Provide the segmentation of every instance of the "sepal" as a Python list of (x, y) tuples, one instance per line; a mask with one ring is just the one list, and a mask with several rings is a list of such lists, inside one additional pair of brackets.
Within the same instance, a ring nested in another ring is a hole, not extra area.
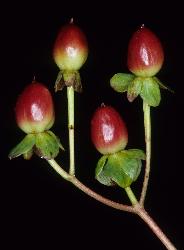
[(108, 186), (113, 186), (115, 184), (109, 176), (104, 173), (104, 168), (108, 160), (108, 155), (105, 155), (101, 157), (97, 164), (97, 166), (95, 172), (95, 178), (102, 184)]
[(128, 149), (130, 150), (125, 150), (121, 151), (121, 152), (131, 158), (139, 159), (141, 160), (145, 160), (146, 158), (146, 156), (143, 150), (137, 149)]
[(26, 160), (30, 160), (33, 154), (34, 153), (33, 148), (31, 149), (27, 152), (23, 154), (23, 158)]
[(81, 93), (82, 91), (82, 86), (81, 82), (80, 73), (77, 71), (75, 71), (61, 70), (58, 74), (55, 84), (55, 92), (56, 92), (63, 89), (65, 85), (66, 86), (68, 87), (73, 86), (74, 90), (77, 92)]
[(56, 157), (57, 156), (59, 152), (59, 148), (63, 148), (59, 140), (51, 131), (47, 131), (47, 132), (40, 133), (36, 135), (35, 148), (35, 152), (39, 157), (49, 160), (47, 159), (52, 159)]
[(172, 93), (175, 93), (173, 90), (166, 85), (161, 82), (157, 77), (153, 77), (153, 79), (157, 82), (160, 87), (161, 88), (167, 90)]
[(155, 76), (151, 77), (144, 77), (136, 76), (132, 74), (120, 73), (116, 73), (110, 80), (110, 86), (117, 92), (118, 92), (122, 93), (127, 91), (127, 98), (129, 102), (133, 102), (138, 95), (140, 95), (143, 100), (150, 106), (155, 107), (159, 106), (161, 99), (160, 87), (161, 88), (169, 91), (174, 94), (174, 91), (170, 88), (164, 84), (156, 77)]
[(132, 82), (135, 77), (135, 76), (131, 74), (122, 73), (118, 73), (114, 75), (110, 80), (110, 84), (113, 89), (118, 92), (122, 93), (128, 90), (128, 87), (131, 82)]
[(159, 106), (161, 98), (160, 90), (159, 86), (157, 82), (154, 78), (150, 77), (146, 78), (143, 78), (142, 89), (140, 95), (145, 102), (149, 105), (154, 107)]
[[(30, 152), (35, 144), (35, 138), (36, 138), (35, 134), (30, 134), (26, 135), (22, 141), (11, 150), (8, 156), (11, 159), (15, 158), (21, 155), (25, 155), (25, 159), (30, 159), (31, 155), (30, 156)], [(28, 156), (29, 154), (29, 158)]]
[(133, 102), (136, 97), (141, 93), (142, 87), (142, 79), (140, 77), (136, 77), (128, 86), (127, 94), (127, 98), (129, 102)]
[(41, 133), (30, 134), (26, 135), (22, 141), (10, 151), (9, 155), (8, 155), (10, 159), (12, 159), (21, 155), (23, 155), (24, 159), (28, 160), (32, 157), (33, 153), (36, 153), (39, 157), (47, 159), (51, 159), (55, 158), (58, 154), (60, 149), (64, 150), (64, 148), (61, 143), (59, 139), (52, 131), (49, 130)]
[(100, 159), (97, 164), (95, 175), (95, 178), (102, 184), (109, 186), (116, 184), (123, 188), (129, 187), (132, 183), (132, 182), (136, 181), (140, 173), (142, 164), (141, 160), (145, 160), (145, 155), (143, 151), (141, 150), (135, 149), (131, 149), (133, 150), (124, 150), (117, 153), (112, 154), (103, 156)]

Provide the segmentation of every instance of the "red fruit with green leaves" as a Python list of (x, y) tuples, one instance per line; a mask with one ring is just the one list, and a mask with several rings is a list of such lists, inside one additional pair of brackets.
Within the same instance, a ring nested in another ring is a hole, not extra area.
[(56, 39), (53, 51), (53, 56), (56, 63), (60, 70), (79, 70), (85, 62), (87, 58), (88, 54), (88, 47), (87, 40), (84, 34), (80, 28), (74, 24), (73, 25), (73, 20), (72, 18), (70, 23), (62, 27)]
[(52, 126), (54, 122), (55, 118), (53, 102), (52, 97), (48, 89), (42, 84), (35, 81), (34, 81), (29, 85), (27, 86), (19, 97), (17, 101), (15, 110), (16, 116), (17, 125), (27, 134), (32, 133), (38, 133), (43, 132), (50, 129)]
[(94, 145), (98, 151), (102, 154), (112, 154), (122, 150), (126, 147), (128, 140), (128, 134), (127, 129), (125, 123), (119, 114), (113, 107), (103, 105), (97, 109), (94, 114), (91, 121), (91, 138)]
[(64, 149), (60, 142), (59, 138), (51, 131), (49, 130), (54, 123), (55, 118), (54, 107), (52, 98), (51, 94), (47, 88), (41, 83), (34, 81), (26, 87), (22, 93), (18, 98), (15, 109), (17, 125), (22, 130), (26, 133), (26, 136), (10, 151), (9, 156), (10, 160), (23, 154), (24, 159), (30, 159), (33, 153), (36, 153), (39, 157), (47, 159), (47, 160), (55, 158), (58, 154), (60, 149)]
[(151, 77), (158, 73), (158, 72), (161, 68), (163, 64), (164, 58), (164, 54), (162, 46), (160, 41), (156, 35), (150, 30), (143, 25), (135, 32), (130, 40), (128, 48), (128, 58), (127, 62), (129, 70), (137, 76), (146, 77)]

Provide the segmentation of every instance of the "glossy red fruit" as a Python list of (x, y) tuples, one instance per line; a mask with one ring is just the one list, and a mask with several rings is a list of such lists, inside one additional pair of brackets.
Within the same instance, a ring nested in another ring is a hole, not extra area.
[(68, 24), (62, 27), (57, 37), (54, 47), (53, 52), (53, 56), (56, 63), (60, 69), (61, 70), (79, 70), (86, 60), (88, 55), (88, 47), (87, 40), (84, 34), (81, 29), (77, 26), (73, 24), (73, 20), (70, 20), (72, 21)]
[(137, 76), (148, 77), (154, 76), (161, 68), (163, 64), (164, 58), (164, 54), (162, 46), (160, 41), (156, 35), (150, 30), (143, 25), (142, 25), (140, 29), (139, 29), (135, 32), (130, 40), (128, 48), (128, 60), (127, 62), (129, 70)]
[(103, 105), (97, 109), (94, 114), (91, 121), (91, 138), (93, 143), (98, 151), (102, 154), (112, 154), (124, 149), (126, 147), (128, 140), (128, 134), (126, 126), (123, 120), (119, 114), (113, 107)]
[(55, 118), (53, 102), (52, 97), (48, 89), (42, 84), (35, 81), (34, 81), (29, 85), (27, 86), (19, 97), (17, 101), (15, 110), (16, 116), (17, 125), (27, 134), (32, 133), (37, 133), (42, 132), (51, 128), (54, 122)]

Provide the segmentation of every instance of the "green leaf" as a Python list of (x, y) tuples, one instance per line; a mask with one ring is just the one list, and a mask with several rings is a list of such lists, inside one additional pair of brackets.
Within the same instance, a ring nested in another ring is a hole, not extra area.
[(142, 164), (140, 159), (138, 159), (132, 158), (120, 152), (118, 152), (118, 153), (110, 155), (106, 164), (104, 167), (103, 172), (104, 170), (104, 175), (110, 177), (113, 182), (117, 183), (120, 187), (125, 188), (130, 186), (138, 177), (140, 173)]
[(63, 146), (60, 141), (60, 140), (52, 131), (48, 130), (47, 133), (51, 135), (53, 137), (54, 137), (58, 144), (60, 149), (64, 151), (65, 151), (64, 147)]
[(175, 93), (173, 90), (161, 82), (157, 77), (152, 77), (155, 79), (153, 80), (157, 80), (156, 81), (159, 85), (160, 87), (169, 91), (172, 93)]
[(146, 159), (146, 156), (143, 150), (137, 149), (130, 149), (128, 150), (124, 150), (120, 152), (123, 153), (127, 155), (128, 157), (137, 159), (144, 160)]
[(110, 186), (114, 185), (114, 184), (111, 179), (111, 178), (105, 175), (103, 169), (105, 165), (108, 160), (108, 157), (109, 156), (105, 155), (101, 157), (97, 164), (97, 166), (95, 172), (95, 178), (102, 184), (108, 186)]
[(140, 94), (142, 87), (142, 78), (138, 77), (137, 77), (129, 84), (127, 93), (127, 97), (129, 101), (129, 102), (133, 102), (136, 97)]
[(27, 152), (23, 154), (23, 158), (26, 160), (30, 160), (33, 154), (33, 148)]
[(60, 146), (58, 142), (58, 140), (55, 135), (47, 131), (47, 132), (40, 133), (36, 134), (36, 140), (35, 147), (36, 145), (35, 153), (42, 158), (48, 159), (52, 159), (56, 157), (57, 156), (59, 152), (59, 148)]
[(131, 74), (119, 73), (115, 74), (110, 80), (110, 84), (113, 89), (118, 92), (124, 92), (128, 90), (128, 85), (131, 83), (135, 76)]
[(142, 89), (140, 95), (145, 102), (149, 105), (155, 107), (159, 105), (161, 98), (159, 86), (155, 79), (150, 77), (149, 78), (145, 78), (143, 81)]
[(27, 135), (26, 135), (22, 141), (16, 146), (11, 150), (8, 156), (11, 160), (12, 159), (19, 156), (23, 154), (25, 154), (32, 150), (32, 149), (35, 144), (35, 134), (29, 134)]

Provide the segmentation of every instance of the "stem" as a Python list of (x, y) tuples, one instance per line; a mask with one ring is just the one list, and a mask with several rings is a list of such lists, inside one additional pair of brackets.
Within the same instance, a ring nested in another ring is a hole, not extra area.
[(147, 190), (149, 180), (150, 170), (151, 151), (151, 123), (150, 110), (150, 106), (144, 101), (143, 100), (143, 104), (144, 120), (145, 135), (146, 151), (146, 161), (145, 172), (143, 184), (140, 201), (140, 204), (143, 205), (144, 203)]
[(71, 175), (66, 172), (54, 159), (50, 159), (52, 160), (47, 160), (47, 161), (58, 174), (64, 178), (64, 179), (69, 181), (69, 180), (71, 177)]
[(131, 188), (130, 187), (126, 187), (125, 190), (132, 204), (136, 214), (149, 226), (154, 233), (166, 247), (167, 249), (172, 250), (176, 250), (176, 249), (169, 239), (167, 237), (159, 227), (156, 223), (149, 215), (144, 208), (144, 207), (139, 204)]
[(95, 192), (89, 188), (87, 187), (82, 183), (75, 177), (73, 177), (71, 181), (75, 186), (88, 195), (93, 198), (106, 205), (115, 209), (133, 213), (134, 211), (133, 207), (131, 206), (130, 206), (115, 202), (100, 195)]
[(70, 166), (69, 171), (70, 175), (75, 175), (75, 164), (74, 147), (74, 90), (73, 86), (69, 86), (71, 87), (67, 87), (67, 91), (68, 105), (68, 121), (69, 139), (69, 143), (70, 161)]
[(126, 187), (125, 190), (133, 206), (137, 204), (138, 202), (138, 201), (135, 196), (130, 187)]
[(165, 245), (166, 249), (171, 250), (177, 250), (176, 248), (169, 239), (163, 232), (156, 223), (150, 216), (143, 207), (142, 207), (138, 204), (135, 208), (137, 214), (150, 228), (163, 244)]
[(85, 193), (91, 197), (108, 206), (116, 209), (125, 211), (130, 212), (134, 212), (134, 211), (133, 207), (126, 205), (121, 204), (113, 201), (109, 199), (103, 197), (84, 185), (84, 184), (79, 181), (76, 177), (72, 175), (67, 173), (66, 171), (62, 169), (58, 163), (53, 159), (51, 160), (47, 160), (48, 162), (53, 168), (56, 172), (66, 180), (71, 182), (72, 183), (78, 188)]
[(51, 160), (47, 160), (48, 162), (58, 174), (68, 181), (69, 181), (82, 191), (91, 197), (106, 205), (115, 209), (116, 209), (136, 214), (150, 227), (153, 232), (160, 240), (165, 246), (168, 250), (177, 250), (175, 247), (159, 227), (156, 223), (149, 215), (144, 208), (140, 205), (130, 187), (126, 188), (125, 189), (126, 192), (129, 198), (133, 205), (134, 206), (130, 206), (115, 202), (100, 195), (95, 192), (89, 188), (87, 187), (82, 183), (74, 176), (68, 173), (60, 167), (60, 165), (53, 159)]

